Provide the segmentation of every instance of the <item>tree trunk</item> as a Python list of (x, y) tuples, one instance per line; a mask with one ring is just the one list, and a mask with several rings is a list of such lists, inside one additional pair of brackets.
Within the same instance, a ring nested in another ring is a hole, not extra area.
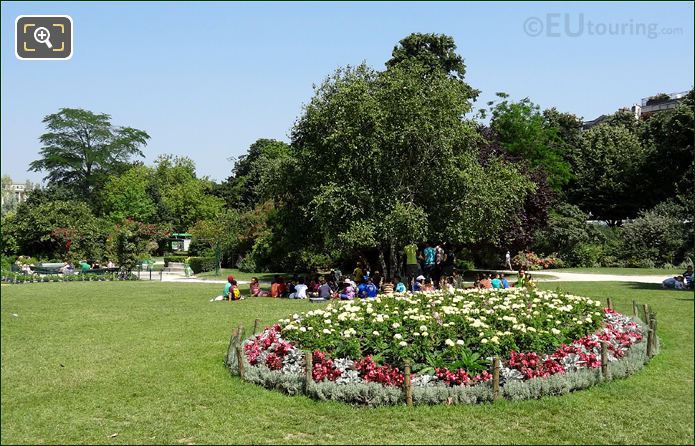
[(386, 270), (386, 265), (383, 247), (380, 247), (378, 251), (378, 259), (381, 269), (382, 275), (382, 279), (386, 273), (387, 269)]

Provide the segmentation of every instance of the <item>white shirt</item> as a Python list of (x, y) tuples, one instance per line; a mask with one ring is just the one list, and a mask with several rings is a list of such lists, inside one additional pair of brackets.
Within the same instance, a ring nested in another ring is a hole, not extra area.
[(295, 286), (295, 297), (299, 299), (304, 299), (307, 297), (306, 292), (308, 288), (307, 285), (303, 284), (299, 284)]

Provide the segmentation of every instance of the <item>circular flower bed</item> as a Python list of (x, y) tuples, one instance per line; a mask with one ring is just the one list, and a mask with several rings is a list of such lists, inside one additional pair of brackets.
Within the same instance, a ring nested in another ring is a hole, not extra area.
[[(280, 388), (290, 393), (309, 393), (317, 398), (369, 404), (389, 404), (403, 402), (404, 364), (410, 363), (416, 403), (477, 402), (491, 400), (492, 358), (500, 358), (500, 382), (503, 398), (516, 399), (561, 393), (588, 386), (600, 379), (601, 341), (607, 341), (609, 359), (615, 375), (627, 375), (645, 363), (643, 328), (639, 321), (602, 307), (600, 302), (585, 297), (540, 290), (515, 289), (505, 290), (473, 290), (453, 292), (420, 293), (336, 303), (286, 319), (243, 341), (243, 352), (247, 363), (245, 378), (265, 386)], [(312, 386), (302, 385), (305, 373), (305, 351), (313, 352)]]

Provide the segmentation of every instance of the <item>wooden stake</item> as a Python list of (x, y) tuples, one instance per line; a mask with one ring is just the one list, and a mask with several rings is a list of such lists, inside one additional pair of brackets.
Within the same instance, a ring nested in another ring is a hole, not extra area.
[(406, 395), (406, 403), (408, 407), (413, 407), (413, 391), (411, 379), (411, 370), (410, 363), (406, 361), (404, 369), (404, 383)]
[(238, 339), (240, 344), (243, 340), (244, 332), (245, 330), (243, 325), (241, 324), (240, 323), (238, 330)]
[(636, 317), (638, 316), (638, 305), (636, 301), (634, 299), (632, 302), (632, 308), (633, 316)]
[(499, 359), (496, 355), (493, 359), (493, 380), (492, 384), (493, 394), (493, 401), (499, 400), (499, 394), (500, 372), (500, 363)]
[(656, 353), (657, 341), (657, 322), (656, 313), (651, 314), (651, 320), (652, 324), (651, 328), (653, 332), (653, 335), (652, 339), (653, 343), (653, 347), (652, 349), (654, 353)]
[(305, 352), (305, 365), (306, 363), (305, 372), (305, 393), (308, 393), (308, 390), (313, 381), (313, 356), (312, 352)]
[(225, 366), (229, 367), (231, 363), (231, 355), (234, 354), (234, 347), (236, 346), (238, 334), (238, 329), (234, 331), (233, 331), (230, 337), (227, 353), (225, 357)]
[(653, 335), (653, 331), (650, 327), (648, 330), (647, 343), (647, 349), (646, 354), (648, 358), (652, 358)]
[(613, 309), (613, 305), (612, 298), (608, 297), (610, 298), (607, 298), (607, 304), (609, 309)]
[(644, 304), (643, 306), (644, 316), (645, 317), (644, 321), (647, 326), (649, 326), (650, 317), (649, 312), (649, 306), (648, 304)]
[(601, 341), (601, 370), (604, 381), (609, 379), (608, 372), (608, 343), (605, 341)]
[(237, 345), (236, 348), (236, 352), (238, 361), (238, 365), (239, 375), (241, 379), (244, 379), (245, 370), (244, 369), (244, 358), (243, 351), (241, 345)]
[(258, 332), (258, 328), (260, 321), (260, 319), (256, 318), (254, 322), (254, 327), (253, 334), (256, 334)]

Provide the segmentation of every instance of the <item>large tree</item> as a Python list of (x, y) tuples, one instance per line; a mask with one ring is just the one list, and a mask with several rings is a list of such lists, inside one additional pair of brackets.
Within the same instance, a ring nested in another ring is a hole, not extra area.
[(433, 70), (442, 71), (457, 79), (463, 80), (465, 76), (465, 64), (462, 56), (456, 52), (456, 45), (454, 39), (450, 36), (444, 34), (426, 33), (412, 33), (401, 40), (394, 48), (392, 54), (392, 58), (385, 63), (387, 67), (391, 68), (406, 60), (416, 61), (423, 66)]
[(133, 156), (144, 156), (140, 148), (147, 144), (150, 136), (144, 131), (129, 127), (117, 127), (112, 124), (110, 115), (94, 113), (86, 110), (69, 108), (62, 108), (56, 113), (46, 116), (43, 121), (48, 131), (39, 138), (43, 146), (40, 151), (41, 158), (30, 163), (30, 171), (47, 171), (46, 180), (51, 184), (60, 184), (71, 188), (77, 193), (92, 199), (94, 193), (104, 182), (109, 174), (121, 172)]
[(573, 159), (575, 178), (571, 192), (570, 199), (586, 212), (591, 212), (593, 218), (608, 221), (611, 225), (620, 224), (623, 219), (636, 217), (638, 210), (644, 206), (640, 196), (643, 189), (640, 175), (645, 159), (646, 153), (637, 136), (623, 126), (614, 126), (606, 124), (601, 124), (585, 132), (583, 143)]

